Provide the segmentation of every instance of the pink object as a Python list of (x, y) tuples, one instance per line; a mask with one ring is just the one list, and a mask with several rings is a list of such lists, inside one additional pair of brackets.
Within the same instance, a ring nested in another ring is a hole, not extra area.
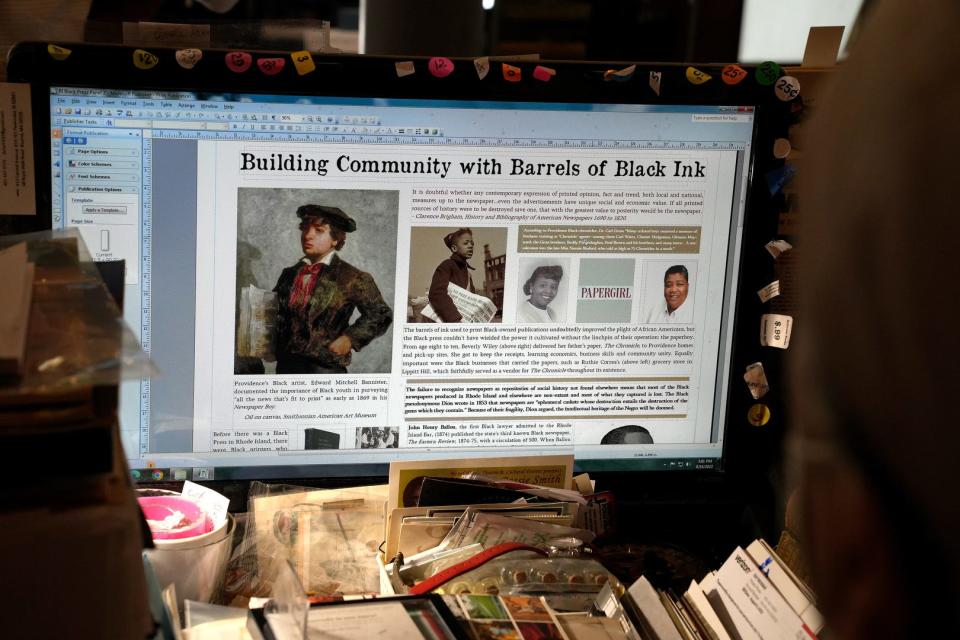
[(538, 80), (546, 82), (550, 80), (557, 72), (553, 69), (537, 65), (533, 72), (533, 77)]
[(282, 71), (285, 65), (285, 58), (261, 58), (257, 60), (257, 64), (260, 71), (266, 75), (274, 75)]
[(439, 78), (443, 78), (451, 74), (454, 70), (454, 64), (452, 60), (444, 57), (434, 57), (429, 60), (428, 65), (429, 72), (434, 76)]
[(150, 527), (152, 535), (155, 540), (168, 540), (188, 538), (204, 534), (212, 530), (212, 522), (205, 512), (193, 501), (177, 496), (152, 496), (138, 498), (139, 504)]
[(238, 73), (242, 73), (248, 70), (252, 64), (252, 55), (246, 52), (235, 52), (230, 52), (225, 55), (225, 61), (228, 68), (232, 71)]

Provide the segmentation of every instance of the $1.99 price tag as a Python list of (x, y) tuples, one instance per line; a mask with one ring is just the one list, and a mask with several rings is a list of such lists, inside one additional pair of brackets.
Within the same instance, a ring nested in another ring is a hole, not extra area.
[(789, 346), (792, 329), (793, 320), (791, 316), (776, 314), (765, 314), (761, 316), (761, 328), (760, 339), (761, 345), (783, 349), (787, 349)]

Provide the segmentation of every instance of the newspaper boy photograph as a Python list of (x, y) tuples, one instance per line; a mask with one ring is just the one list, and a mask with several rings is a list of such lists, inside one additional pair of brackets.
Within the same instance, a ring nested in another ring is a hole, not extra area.
[(240, 188), (238, 193), (236, 374), (314, 374), (389, 373), (391, 356), (398, 195), (397, 191)]
[(499, 227), (413, 227), (411, 231), (411, 249), (408, 291), (408, 322), (460, 323), (465, 322), (502, 322), (507, 229)]

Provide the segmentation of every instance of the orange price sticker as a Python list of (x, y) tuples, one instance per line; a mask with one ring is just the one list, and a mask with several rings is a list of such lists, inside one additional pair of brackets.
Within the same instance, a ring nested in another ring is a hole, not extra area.
[(160, 59), (154, 54), (142, 49), (136, 49), (133, 53), (133, 62), (136, 67), (143, 70), (151, 69), (157, 65)]
[(521, 79), (521, 69), (503, 62), (502, 67), (502, 72), (504, 79), (510, 82), (519, 82)]
[(721, 75), (722, 81), (728, 85), (734, 85), (738, 84), (747, 77), (748, 72), (738, 65), (734, 64), (729, 64), (723, 68)]
[(310, 52), (306, 50), (295, 52), (290, 54), (298, 74), (299, 75), (304, 75), (313, 72), (316, 68)]

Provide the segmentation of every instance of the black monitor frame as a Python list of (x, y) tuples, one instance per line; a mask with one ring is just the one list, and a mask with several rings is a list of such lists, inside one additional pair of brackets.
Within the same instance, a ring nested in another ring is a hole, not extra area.
[[(733, 86), (722, 81), (722, 65), (696, 65), (713, 78), (700, 86), (687, 80), (687, 65), (637, 63), (632, 76), (622, 81), (609, 72), (626, 68), (630, 62), (510, 61), (522, 74), (521, 82), (508, 82), (499, 71), (500, 61), (491, 61), (490, 74), (479, 80), (471, 59), (455, 58), (456, 72), (441, 80), (428, 73), (426, 57), (391, 58), (350, 55), (312, 54), (316, 70), (299, 76), (287, 52), (252, 51), (254, 58), (283, 57), (287, 63), (279, 74), (266, 78), (255, 66), (243, 74), (229, 71), (224, 62), (225, 50), (207, 50), (192, 70), (177, 65), (174, 49), (150, 48), (160, 62), (146, 71), (133, 65), (133, 47), (63, 44), (72, 51), (64, 60), (54, 59), (45, 43), (26, 43), (13, 48), (8, 60), (8, 80), (29, 83), (32, 90), (37, 216), (0, 216), (0, 232), (15, 233), (51, 228), (49, 145), (49, 89), (53, 86), (92, 86), (112, 88), (310, 95), (531, 102), (570, 102), (705, 105), (750, 105), (755, 107), (756, 125), (744, 228), (727, 406), (722, 472), (676, 471), (629, 474), (610, 472), (596, 474), (601, 486), (654, 501), (667, 500), (719, 503), (729, 499), (729, 491), (716, 487), (736, 486), (741, 497), (768, 485), (767, 474), (779, 458), (787, 411), (781, 385), (783, 351), (761, 347), (757, 338), (760, 315), (766, 311), (754, 292), (771, 282), (774, 266), (763, 245), (778, 234), (778, 215), (790, 206), (782, 191), (771, 193), (765, 176), (784, 167), (784, 161), (773, 157), (774, 140), (788, 137), (789, 126), (801, 115), (802, 97), (786, 103), (777, 98), (773, 86), (756, 80), (756, 67), (743, 65), (749, 75)], [(770, 422), (761, 428), (751, 426), (745, 416), (754, 402), (741, 378), (745, 365), (762, 360), (773, 390), (763, 401), (771, 410)], [(279, 469), (261, 468), (263, 479), (301, 485), (346, 486), (383, 480), (388, 472), (385, 464), (371, 469), (373, 476), (346, 477), (331, 469), (318, 468), (315, 479), (285, 478)], [(236, 500), (232, 508), (244, 510), (246, 482), (213, 482)], [(417, 67), (416, 75), (399, 78), (393, 64), (399, 60), (412, 60)], [(531, 77), (537, 64), (555, 69), (558, 73), (547, 83)], [(661, 90), (658, 96), (647, 83), (651, 70), (661, 73)]]

